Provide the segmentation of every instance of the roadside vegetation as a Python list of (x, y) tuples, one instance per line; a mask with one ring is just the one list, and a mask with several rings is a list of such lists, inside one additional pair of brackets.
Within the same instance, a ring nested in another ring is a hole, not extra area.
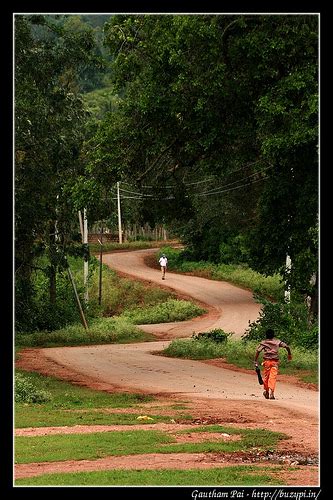
[[(217, 329), (210, 332), (195, 334), (189, 339), (175, 339), (162, 351), (163, 355), (187, 359), (195, 359), (199, 360), (210, 359), (222, 359), (228, 363), (241, 368), (252, 370), (254, 355), (258, 342), (253, 340), (233, 340), (231, 335)], [(295, 345), (292, 349), (293, 359), (291, 363), (287, 361), (287, 355), (282, 349), (280, 356), (279, 372), (282, 374), (292, 375), (296, 376), (305, 382), (318, 384), (318, 353), (314, 350), (309, 350)]]
[[(76, 386), (52, 377), (18, 371), (16, 375), (16, 395), (15, 425), (17, 429), (53, 426), (98, 425), (115, 425), (128, 424), (133, 425), (133, 430), (116, 430), (83, 434), (78, 433), (35, 436), (15, 436), (15, 464), (40, 463), (71, 460), (95, 460), (103, 457), (158, 453), (168, 454), (177, 453), (235, 453), (239, 452), (260, 453), (275, 449), (280, 439), (287, 439), (286, 435), (261, 429), (242, 429), (219, 425), (197, 425), (189, 430), (182, 429), (165, 432), (155, 429), (136, 429), (134, 424), (155, 423), (187, 423), (191, 425), (193, 418), (186, 410), (186, 401), (181, 405), (169, 404), (167, 413), (165, 406), (160, 406), (159, 401), (148, 395), (125, 393), (109, 393)], [(182, 471), (169, 469), (157, 471), (133, 471), (125, 469), (121, 471), (98, 471), (78, 473), (48, 474), (36, 477), (17, 479), (15, 485), (93, 485), (180, 484), (232, 484), (237, 478), (237, 484), (271, 484), (283, 468), (246, 466), (219, 469)], [(193, 437), (192, 442), (178, 442), (182, 435), (190, 433)], [(205, 432), (205, 439), (196, 441), (195, 436), (196, 432), (199, 437)], [(221, 434), (221, 439), (216, 439), (217, 434)], [(214, 439), (209, 437), (214, 432)]]
[(271, 467), (249, 466), (237, 466), (221, 468), (214, 468), (206, 470), (191, 469), (185, 470), (168, 469), (158, 470), (121, 470), (85, 472), (78, 473), (56, 474), (49, 474), (23, 479), (16, 479), (17, 486), (24, 485), (80, 485), (85, 486), (89, 485), (110, 486), (137, 486), (142, 485), (159, 486), (214, 485), (222, 485), (226, 486), (231, 485), (247, 486), (276, 484), (276, 480), (272, 474), (273, 471), (280, 472), (282, 467), (273, 468)]
[[(109, 456), (116, 456), (157, 453), (200, 453), (249, 451), (254, 448), (259, 448), (264, 451), (275, 447), (280, 439), (286, 438), (285, 434), (259, 429), (239, 429), (232, 427), (226, 427), (218, 425), (210, 426), (196, 427), (193, 432), (204, 432), (208, 434), (205, 442), (189, 443), (177, 443), (176, 437), (189, 431), (176, 431), (172, 433), (155, 430), (135, 430), (100, 432), (86, 434), (83, 441), (81, 434), (73, 434), (38, 436), (30, 437), (22, 436), (16, 437), (16, 463), (52, 462), (70, 460), (93, 460)], [(210, 440), (209, 435), (212, 432), (221, 434), (221, 441)], [(235, 440), (223, 440), (225, 434), (229, 437), (233, 435), (240, 436)]]
[(196, 262), (190, 261), (187, 250), (166, 247), (162, 247), (159, 253), (166, 253), (168, 257), (169, 269), (211, 279), (228, 281), (238, 286), (243, 287), (252, 291), (255, 299), (262, 306), (259, 318), (248, 326), (244, 334), (244, 339), (259, 341), (265, 337), (265, 329), (270, 328), (275, 329), (277, 336), (291, 345), (312, 350), (316, 353), (319, 342), (318, 320), (311, 315), (302, 295), (296, 290), (292, 290), (290, 301), (284, 299), (285, 288), (282, 276), (276, 274), (272, 276), (266, 276), (254, 271), (246, 264), (218, 264), (204, 261)]
[[(174, 412), (172, 416), (163, 416), (152, 412), (149, 419), (137, 420), (139, 413), (131, 412), (132, 408), (146, 412), (144, 404), (154, 402), (153, 396), (131, 393), (109, 393), (77, 386), (50, 376), (46, 377), (39, 374), (17, 370), (15, 377), (15, 428), (30, 427), (55, 426), (130, 424), (160, 422), (170, 422), (171, 418), (189, 420), (190, 416), (184, 414), (182, 410)], [(113, 414), (112, 409), (119, 409)], [(123, 413), (118, 410), (123, 409)]]
[[(168, 255), (169, 268), (178, 272), (186, 272), (212, 279), (226, 280), (254, 291), (254, 296), (263, 307), (257, 321), (250, 324), (241, 341), (232, 340), (232, 335), (222, 331), (213, 332), (189, 341), (182, 339), (173, 341), (164, 352), (165, 355), (196, 359), (224, 358), (228, 363), (244, 368), (252, 368), (253, 354), (257, 343), (263, 338), (267, 327), (273, 327), (280, 338), (291, 345), (293, 352), (293, 362), (287, 364), (282, 352), (280, 368), (280, 372), (299, 376), (304, 381), (318, 383), (318, 328), (317, 323), (309, 325), (306, 306), (299, 300), (293, 300), (288, 304), (278, 298), (284, 295), (283, 285), (279, 276), (265, 277), (243, 265), (218, 265), (207, 262), (191, 262), (186, 260), (186, 251), (163, 245), (158, 252), (150, 257), (150, 265), (157, 266), (158, 257), (163, 252)], [(62, 310), (61, 323), (67, 319), (67, 324), (59, 328), (42, 328), (43, 323), (34, 331), (16, 333), (16, 345), (18, 352), (21, 347), (41, 347), (137, 342), (154, 340), (153, 335), (141, 331), (138, 325), (186, 320), (202, 314), (206, 311), (191, 302), (177, 299), (173, 294), (158, 286), (147, 285), (131, 279), (121, 278), (106, 265), (102, 265), (102, 301), (98, 304), (99, 288), (99, 261), (92, 255), (89, 262), (89, 306), (82, 301), (89, 327), (88, 331), (81, 325), (76, 305), (73, 301), (73, 291), (65, 275), (58, 281), (59, 295), (63, 307), (67, 306), (69, 313), (66, 317), (66, 310)], [(44, 273), (38, 270), (35, 274), (36, 292), (36, 311), (45, 312), (44, 319), (48, 314), (48, 310), (43, 309), (45, 290)], [(79, 291), (83, 297), (83, 286), (82, 259), (72, 256), (69, 261)], [(45, 321), (55, 325), (59, 324), (58, 316), (50, 316)], [(141, 243), (147, 246), (147, 242), (132, 242), (128, 246), (133, 249), (137, 243)], [(114, 249), (119, 249), (122, 245), (114, 244)], [(76, 315), (75, 322), (72, 317), (74, 309)], [(275, 297), (274, 302), (266, 297)]]
[(190, 260), (190, 255), (186, 249), (165, 246), (160, 249), (159, 254), (165, 253), (168, 258), (168, 269), (174, 271), (198, 276), (214, 280), (220, 280), (227, 281), (236, 285), (250, 290), (259, 295), (268, 297), (274, 300), (279, 300), (283, 298), (284, 290), (280, 275), (266, 276), (254, 271), (245, 263), (219, 264), (204, 260), (198, 261)]
[[(178, 300), (174, 294), (160, 287), (121, 277), (106, 265), (102, 265), (102, 293), (101, 304), (99, 304), (99, 261), (92, 255), (89, 261), (89, 303), (87, 304), (82, 300), (82, 305), (88, 325), (87, 331), (81, 323), (77, 305), (74, 300), (73, 290), (66, 274), (62, 274), (57, 281), (57, 303), (52, 307), (47, 307), (45, 297), (47, 290), (47, 283), (44, 271), (39, 269), (35, 273), (34, 285), (35, 289), (34, 304), (35, 315), (34, 324), (26, 331), (22, 328), (16, 331), (16, 348), (25, 347), (42, 346), (47, 347), (56, 346), (113, 343), (126, 343), (153, 340), (153, 336), (142, 331), (135, 325), (187, 320), (202, 314), (206, 311), (192, 302), (184, 300)], [(83, 260), (77, 257), (70, 257), (68, 261), (76, 282), (78, 292), (83, 298)], [(47, 268), (47, 263), (42, 259), (38, 266)]]

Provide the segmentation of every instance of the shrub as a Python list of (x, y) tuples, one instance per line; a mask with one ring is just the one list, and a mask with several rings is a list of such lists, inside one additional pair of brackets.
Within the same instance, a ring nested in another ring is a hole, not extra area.
[(38, 389), (27, 376), (21, 373), (15, 373), (15, 402), (26, 403), (42, 403), (51, 400), (51, 395), (48, 391)]
[(298, 346), (310, 349), (314, 349), (318, 347), (318, 324), (309, 324), (308, 319), (308, 313), (306, 305), (299, 302), (289, 302), (291, 303), (281, 302), (273, 303), (261, 297), (256, 297), (256, 300), (263, 305), (258, 319), (250, 324), (243, 336), (243, 340), (261, 340), (265, 337), (265, 333), (268, 328), (272, 328), (276, 332), (276, 336), (290, 345)]
[(192, 338), (195, 340), (210, 340), (219, 343), (223, 342), (227, 342), (228, 338), (231, 337), (232, 333), (228, 333), (221, 329), (213, 329), (213, 330), (206, 332), (194, 334), (193, 333)]

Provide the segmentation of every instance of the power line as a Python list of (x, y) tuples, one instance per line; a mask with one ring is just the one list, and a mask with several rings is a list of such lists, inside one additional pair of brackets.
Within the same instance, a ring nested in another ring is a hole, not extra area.
[(243, 184), (242, 185), (227, 189), (227, 190), (216, 191), (207, 193), (194, 193), (194, 195), (201, 196), (210, 196), (212, 195), (224, 193), (238, 189), (248, 186), (266, 179), (270, 177), (269, 176), (265, 176), (260, 179), (255, 180), (251, 182)]
[(245, 180), (250, 178), (254, 176), (271, 168), (273, 167), (271, 166), (270, 166), (258, 171), (253, 173), (243, 178), (221, 186), (217, 186), (217, 187), (209, 191), (207, 191), (201, 194), (210, 194), (210, 193), (214, 194), (215, 191), (225, 187), (231, 186)]
[[(225, 187), (234, 183), (219, 187), (214, 190), (206, 192), (200, 193), (192, 193), (192, 196), (210, 196), (225, 193), (232, 191), (260, 182), (269, 178), (269, 176), (266, 176), (259, 179), (227, 189), (222, 189), (220, 188)], [(175, 199), (174, 195), (163, 198), (155, 198), (151, 195), (140, 194), (142, 195), (136, 197), (134, 196), (122, 196), (122, 199), (137, 199), (142, 200), (148, 197), (152, 201), (162, 201)], [(189, 195), (185, 195), (185, 199), (189, 197)], [(110, 198), (113, 200), (117, 200), (116, 196), (115, 198)], [(249, 176), (243, 179), (244, 180), (251, 177)]]

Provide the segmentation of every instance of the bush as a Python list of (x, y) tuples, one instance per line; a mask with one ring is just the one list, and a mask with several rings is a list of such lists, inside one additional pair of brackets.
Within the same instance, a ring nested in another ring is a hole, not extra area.
[(243, 340), (255, 340), (259, 341), (265, 338), (265, 333), (268, 328), (272, 328), (276, 332), (276, 336), (288, 344), (310, 349), (316, 349), (318, 346), (318, 324), (309, 324), (308, 319), (308, 312), (306, 304), (291, 301), (290, 303), (282, 302), (273, 303), (261, 297), (256, 297), (256, 300), (263, 305), (259, 317), (255, 322), (251, 323), (243, 336)]
[(206, 332), (194, 334), (193, 333), (192, 338), (195, 340), (210, 340), (219, 343), (223, 342), (227, 342), (228, 338), (233, 334), (229, 333), (226, 333), (224, 330), (220, 329), (213, 329), (213, 330)]
[(51, 394), (46, 391), (38, 389), (31, 381), (27, 376), (21, 373), (15, 373), (15, 402), (24, 403), (42, 403), (51, 400)]

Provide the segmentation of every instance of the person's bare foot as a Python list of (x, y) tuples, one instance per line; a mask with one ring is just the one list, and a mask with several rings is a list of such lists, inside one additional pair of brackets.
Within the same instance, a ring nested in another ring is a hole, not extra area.
[(265, 390), (263, 393), (264, 397), (267, 399), (269, 399), (269, 395), (268, 391)]
[(272, 391), (270, 391), (269, 399), (275, 399), (274, 392)]

